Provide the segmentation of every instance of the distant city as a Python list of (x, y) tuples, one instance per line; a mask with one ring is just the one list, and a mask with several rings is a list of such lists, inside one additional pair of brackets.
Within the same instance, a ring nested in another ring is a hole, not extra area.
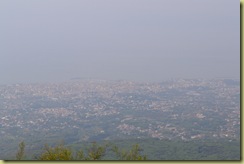
[(61, 83), (24, 84), (4, 85), (0, 86), (0, 115), (1, 143), (0, 147), (4, 147), (4, 144), (16, 144), (20, 141), (26, 139), (33, 143), (46, 142), (55, 138), (66, 142), (110, 140), (134, 138), (152, 138), (172, 140), (174, 139), (186, 141), (201, 139), (227, 138), (230, 142), (232, 140), (240, 140), (240, 81), (232, 79), (215, 79), (211, 80), (195, 79), (180, 79), (155, 83), (142, 83), (122, 80), (118, 81), (94, 80), (75, 80), (71, 82)]

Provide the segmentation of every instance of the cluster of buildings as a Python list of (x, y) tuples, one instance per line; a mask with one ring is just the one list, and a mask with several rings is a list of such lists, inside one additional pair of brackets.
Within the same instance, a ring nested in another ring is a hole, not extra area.
[[(238, 138), (240, 129), (240, 85), (234, 79), (232, 84), (226, 83), (224, 79), (205, 80), (199, 79), (180, 79), (163, 82), (148, 83), (125, 81), (85, 80), (62, 83), (32, 84), (21, 84), (0, 86), (0, 126), (2, 137), (13, 136), (18, 136), (18, 132), (24, 130), (30, 133), (35, 130), (44, 131), (51, 134), (55, 128), (57, 132), (62, 129), (69, 128), (82, 129), (82, 134), (88, 129), (89, 133), (84, 136), (98, 135), (100, 133), (110, 133), (112, 139), (120, 136), (146, 137), (150, 137), (162, 139), (172, 139), (177, 138), (187, 140), (212, 137), (215, 138)], [(80, 133), (75, 135), (81, 135)]]

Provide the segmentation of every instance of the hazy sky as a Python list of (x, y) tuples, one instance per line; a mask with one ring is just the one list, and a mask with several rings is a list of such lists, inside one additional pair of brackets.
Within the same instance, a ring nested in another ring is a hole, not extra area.
[(106, 79), (122, 79), (144, 81), (159, 81), (171, 78), (213, 78), (217, 77), (238, 78), (240, 74), (240, 1), (235, 0), (137, 0), (14, 0), (0, 1), (0, 84), (30, 82), (59, 81), (69, 80), (74, 77), (90, 77)]

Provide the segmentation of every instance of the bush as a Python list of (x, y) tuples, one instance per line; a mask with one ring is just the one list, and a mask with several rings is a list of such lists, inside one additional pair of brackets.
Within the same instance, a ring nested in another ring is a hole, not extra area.
[[(38, 160), (102, 160), (102, 159), (105, 155), (109, 146), (108, 144), (106, 145), (99, 145), (95, 142), (93, 142), (93, 144), (89, 147), (85, 151), (81, 149), (73, 153), (72, 150), (66, 147), (62, 144), (52, 147), (45, 145), (44, 151), (38, 156), (35, 158)], [(146, 160), (146, 156), (145, 155), (143, 156), (140, 154), (142, 150), (139, 146), (138, 144), (134, 145), (133, 145), (131, 150), (127, 151), (123, 150), (121, 150), (116, 146), (115, 146), (111, 149), (114, 154), (115, 152), (115, 157), (120, 160)], [(22, 160), (23, 158), (25, 145), (24, 141), (19, 144), (19, 149), (16, 155), (16, 159), (18, 160)]]

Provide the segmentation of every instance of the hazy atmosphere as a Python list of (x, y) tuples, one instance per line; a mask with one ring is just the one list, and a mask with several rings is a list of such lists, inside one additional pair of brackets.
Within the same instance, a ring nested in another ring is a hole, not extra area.
[(202, 1), (192, 0), (176, 1), (166, 0), (43, 0), (0, 1), (0, 19), (1, 23), (0, 34), (0, 84), (58, 81), (67, 81), (75, 77), (109, 79), (116, 80), (120, 79), (142, 81), (159, 81), (171, 78), (239, 78), (240, 74), (240, 10), (239, 1), (227, 0), (206, 0)]

